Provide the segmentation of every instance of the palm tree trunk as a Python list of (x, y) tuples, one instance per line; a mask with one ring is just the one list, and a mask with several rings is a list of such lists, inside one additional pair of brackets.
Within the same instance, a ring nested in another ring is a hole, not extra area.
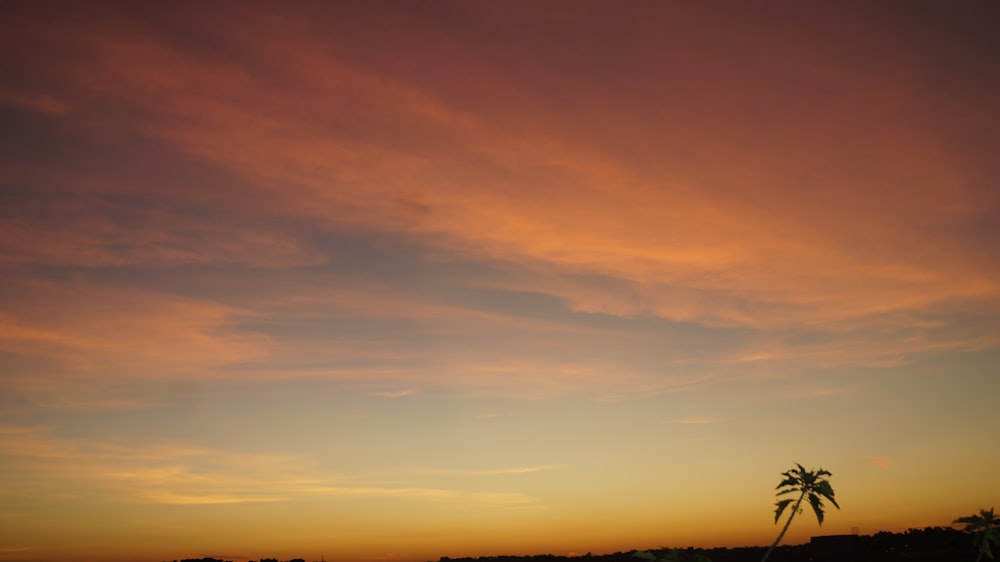
[(791, 522), (798, 510), (800, 505), (806, 494), (804, 490), (794, 505), (787, 521), (777, 538), (763, 557), (761, 562), (766, 562), (769, 557), (780, 542), (789, 527)]

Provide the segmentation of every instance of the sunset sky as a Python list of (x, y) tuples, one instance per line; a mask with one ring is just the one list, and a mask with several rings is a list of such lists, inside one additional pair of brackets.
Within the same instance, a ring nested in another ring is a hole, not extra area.
[(359, 2), (2, 2), (0, 20), (0, 561), (154, 562), (192, 557), (421, 562), (445, 556), (597, 553), (664, 546), (765, 546), (775, 537), (774, 486), (794, 463), (830, 470), (839, 503), (820, 528), (811, 513), (794, 522), (784, 542), (801, 543), (811, 536), (939, 525), (1000, 503), (1000, 25), (996, 2), (392, 1)]

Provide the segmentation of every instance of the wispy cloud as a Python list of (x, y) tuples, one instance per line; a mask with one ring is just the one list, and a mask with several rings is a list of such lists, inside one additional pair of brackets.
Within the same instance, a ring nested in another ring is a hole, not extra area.
[[(798, 422), (864, 388), (877, 394), (857, 402), (857, 425), (888, 417), (905, 425), (932, 423), (913, 409), (933, 401), (966, 426), (988, 417), (989, 371), (1000, 345), (999, 193), (994, 133), (1000, 129), (990, 27), (961, 9), (929, 22), (933, 8), (894, 19), (894, 7), (803, 3), (774, 15), (731, 3), (568, 3), (556, 7), (519, 3), (260, 3), (61, 3), (58, 9), (23, 1), (0, 17), (0, 100), (6, 124), (0, 131), (0, 384), (2, 493), (20, 503), (93, 500), (149, 515), (168, 505), (242, 505), (241, 512), (286, 502), (369, 508), (376, 534), (427, 544), (441, 536), (473, 541), (470, 525), (486, 523), (488, 533), (552, 545), (558, 524), (595, 512), (616, 524), (575, 528), (607, 546), (643, 534), (662, 498), (648, 491), (681, 482), (677, 503), (714, 501), (697, 491), (706, 464), (770, 427), (782, 427), (798, 443), (814, 424)], [(547, 521), (448, 519), (459, 508), (523, 511), (546, 509), (550, 497), (565, 511)], [(690, 459), (669, 481), (616, 458)], [(25, 527), (39, 537), (52, 535), (44, 510), (25, 510)], [(839, 424), (830, 435), (831, 447), (856, 445), (851, 424)], [(958, 442), (961, 431), (912, 431), (913, 435)], [(654, 445), (663, 433), (686, 434), (674, 450)], [(893, 458), (861, 456), (861, 462), (891, 470)], [(919, 385), (886, 379), (913, 373)], [(928, 461), (921, 475), (948, 472)], [(960, 28), (964, 40), (936, 44)], [(913, 399), (891, 400), (902, 384)], [(741, 510), (737, 494), (719, 501)], [(947, 364), (949, 380), (931, 380)]]
[[(986, 219), (997, 197), (966, 180), (954, 154), (932, 133), (907, 121), (884, 122), (913, 86), (896, 75), (850, 80), (857, 68), (837, 66), (813, 78), (829, 85), (868, 133), (864, 136), (825, 114), (804, 115), (833, 145), (807, 151), (796, 123), (767, 123), (768, 130), (784, 131), (770, 143), (748, 142), (733, 131), (762, 129), (735, 114), (731, 125), (635, 119), (630, 103), (600, 103), (601, 133), (584, 129), (544, 100), (564, 98), (547, 89), (549, 81), (514, 79), (495, 68), (469, 70), (498, 98), (454, 96), (451, 79), (431, 85), (390, 61), (343, 57), (302, 13), (276, 18), (267, 7), (251, 7), (221, 27), (205, 11), (190, 15), (184, 25), (246, 56), (240, 58), (204, 57), (179, 45), (145, 19), (105, 18), (97, 34), (62, 16), (73, 33), (53, 34), (42, 21), (10, 31), (81, 54), (72, 61), (54, 59), (43, 49), (21, 85), (4, 86), (0, 103), (64, 120), (94, 114), (107, 105), (127, 107), (113, 127), (161, 144), (163, 157), (135, 159), (135, 169), (113, 166), (51, 167), (48, 156), (23, 159), (12, 172), (22, 192), (0, 217), (0, 265), (7, 268), (123, 269), (142, 279), (152, 271), (202, 267), (184, 287), (103, 287), (97, 279), (60, 286), (23, 279), (0, 321), (0, 349), (57, 364), (76, 377), (227, 377), (237, 365), (254, 366), (245, 378), (377, 377), (384, 398), (401, 398), (434, 383), (460, 387), (466, 392), (540, 399), (579, 393), (606, 404), (643, 394), (681, 391), (696, 370), (655, 369), (630, 353), (646, 345), (640, 326), (648, 320), (707, 328), (696, 353), (678, 341), (664, 359), (790, 367), (899, 366), (926, 352), (995, 349), (1000, 338), (987, 324), (959, 326), (970, 310), (997, 311), (1000, 272), (983, 245), (960, 228)], [(425, 288), (443, 284), (427, 275), (438, 266), (458, 285), (545, 296), (563, 316), (491, 307)], [(12, 385), (53, 409), (141, 408), (145, 402), (127, 396), (114, 401), (42, 390), (23, 372)], [(373, 263), (393, 264), (397, 256), (351, 258), (351, 246), (367, 237), (415, 258), (411, 269), (385, 275)], [(653, 142), (666, 125), (687, 145), (684, 157)], [(250, 272), (286, 272), (242, 293), (218, 288), (252, 284)], [(424, 53), (434, 68), (447, 68), (460, 49)], [(472, 276), (463, 268), (485, 263), (509, 274)], [(334, 335), (315, 318), (345, 318)], [(474, 349), (459, 341), (465, 337), (497, 344)], [(596, 326), (605, 316), (623, 321), (612, 328)], [(685, 94), (676, 107), (703, 102)], [(828, 160), (858, 164), (829, 170)], [(591, 356), (573, 361), (569, 348)], [(888, 92), (873, 105), (870, 91)]]
[(19, 92), (13, 91), (0, 91), (0, 105), (17, 107), (54, 116), (63, 116), (67, 114), (71, 111), (69, 104), (50, 94), (44, 93)]
[(437, 468), (425, 468), (419, 469), (419, 473), (441, 475), (464, 476), (476, 477), (474, 476), (491, 476), (514, 475), (535, 473), (545, 471), (554, 470), (559, 467), (554, 466), (544, 465), (540, 466), (512, 467), (507, 468), (487, 469), (459, 469)]
[(249, 316), (253, 313), (212, 301), (182, 297), (160, 292), (86, 284), (61, 284), (37, 280), (21, 279), (10, 284), (18, 287), (18, 298), (5, 300), (6, 313), (0, 316), (0, 349), (62, 363), (63, 372), (122, 376), (122, 372), (161, 374), (247, 361), (261, 357), (267, 347), (267, 338), (261, 334), (232, 330), (236, 318)]
[(345, 487), (336, 487), (317, 486), (308, 488), (309, 492), (317, 494), (335, 496), (368, 496), (391, 497), (407, 499), (424, 499), (438, 501), (458, 502), (468, 504), (511, 506), (534, 504), (538, 502), (537, 498), (525, 494), (513, 492), (479, 492), (434, 488), (380, 487), (367, 487), (363, 486)]
[[(452, 103), (417, 80), (331, 55), (320, 37), (288, 17), (249, 45), (238, 31), (269, 12), (257, 8), (223, 30), (203, 29), (241, 47), (255, 71), (237, 62), (192, 55), (130, 27), (108, 24), (100, 36), (78, 35), (63, 39), (90, 55), (64, 85), (82, 99), (96, 95), (130, 104), (147, 117), (134, 127), (241, 176), (268, 194), (269, 209), (253, 209), (252, 214), (291, 213), (411, 235), (440, 234), (429, 241), (442, 252), (514, 263), (542, 263), (558, 271), (608, 276), (631, 283), (636, 299), (605, 291), (549, 287), (576, 310), (628, 316), (651, 314), (671, 320), (717, 326), (796, 327), (917, 309), (962, 300), (991, 301), (1000, 293), (994, 274), (958, 239), (924, 227), (932, 216), (949, 225), (980, 215), (979, 193), (965, 184), (934, 136), (903, 121), (904, 136), (891, 127), (873, 132), (862, 146), (880, 156), (856, 170), (832, 170), (820, 185), (803, 190), (795, 178), (808, 175), (817, 162), (799, 144), (792, 124), (771, 124), (790, 133), (778, 146), (764, 147), (725, 139), (711, 128), (685, 130), (693, 146), (712, 146), (711, 161), (782, 161), (782, 166), (708, 167), (699, 164), (705, 153), (655, 166), (628, 154), (643, 154), (638, 134), (623, 107), (603, 110), (624, 113), (602, 135), (570, 135), (551, 123), (555, 116), (511, 124), (488, 118), (490, 107)], [(227, 242), (227, 228), (164, 241), (164, 230), (141, 235), (135, 257), (173, 253), (174, 259), (211, 262), (272, 256), (279, 264), (314, 263), (325, 259), (279, 229), (259, 235), (244, 229)], [(856, 161), (852, 130), (827, 116), (815, 115), (816, 124), (844, 143), (827, 147), (849, 161)], [(851, 87), (839, 100), (860, 115), (878, 114), (865, 89)], [(280, 66), (300, 89), (288, 89), (289, 80), (269, 80), (261, 69), (276, 70), (272, 52), (302, 53)], [(476, 182), (465, 181), (468, 170), (459, 163), (445, 169), (429, 164), (438, 153), (479, 168)], [(883, 89), (908, 94), (909, 83), (879, 74)], [(840, 68), (824, 79), (838, 85), (864, 83), (844, 78), (857, 70)], [(496, 73), (481, 76), (500, 92), (516, 87)], [(412, 127), (424, 131), (426, 142), (399, 147)], [(903, 197), (885, 186), (906, 183), (899, 178), (918, 183)], [(54, 261), (97, 254), (70, 247)], [(119, 248), (115, 240), (136, 236), (132, 230), (93, 247)], [(375, 131), (361, 139), (338, 132), (359, 127)], [(350, 103), (354, 110), (347, 124), (339, 103)], [(148, 69), (173, 68), (170, 80)], [(399, 127), (386, 126), (382, 115), (394, 115)], [(38, 228), (20, 237), (29, 240), (46, 231)], [(733, 186), (720, 198), (716, 184)], [(200, 29), (206, 23), (194, 17), (190, 25)], [(66, 246), (49, 240), (44, 249)], [(625, 146), (607, 142), (609, 134)]]
[[(506, 506), (536, 504), (537, 498), (518, 492), (451, 489), (400, 485), (372, 485), (369, 481), (328, 473), (308, 458), (297, 455), (238, 453), (178, 442), (135, 445), (56, 437), (48, 427), (0, 426), (0, 454), (7, 457), (12, 468), (45, 477), (51, 483), (39, 488), (32, 477), (5, 491), (9, 494), (29, 494), (33, 497), (63, 497), (95, 492), (123, 501), (159, 504), (196, 505), (277, 502), (312, 500), (320, 496), (372, 496), (469, 504)], [(547, 467), (527, 467), (468, 473), (472, 475), (518, 474), (543, 470)]]
[(827, 386), (819, 386), (815, 387), (809, 387), (794, 389), (783, 394), (786, 399), (797, 400), (806, 399), (823, 398), (838, 395), (843, 393), (845, 389)]
[(885, 456), (866, 456), (865, 459), (866, 463), (874, 467), (881, 469), (887, 469), (891, 467), (895, 462), (895, 460), (889, 457)]
[(692, 416), (690, 417), (679, 418), (667, 420), (667, 423), (682, 425), (700, 425), (721, 423), (723, 419), (713, 416)]
[(398, 398), (416, 395), (420, 391), (413, 389), (403, 389), (399, 390), (375, 391), (368, 393), (373, 396), (391, 398)]

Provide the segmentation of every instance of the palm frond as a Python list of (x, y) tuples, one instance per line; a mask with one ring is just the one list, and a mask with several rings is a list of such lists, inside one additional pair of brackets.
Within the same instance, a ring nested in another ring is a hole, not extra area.
[(792, 476), (785, 476), (787, 477), (777, 485), (775, 489), (779, 489), (783, 487), (792, 486), (796, 486), (800, 483), (800, 479), (796, 477)]
[(964, 524), (964, 531), (973, 535), (973, 544), (979, 547), (980, 558), (984, 555), (992, 559), (993, 558), (992, 547), (992, 543), (1000, 543), (1000, 521), (996, 518), (993, 507), (989, 510), (981, 509), (978, 514), (974, 514), (969, 516), (960, 517), (954, 520), (952, 524)]
[(979, 526), (982, 519), (979, 515), (973, 515), (971, 516), (967, 516), (956, 518), (953, 522), (953, 524), (964, 524), (970, 526)]
[(791, 499), (785, 499), (780, 501), (776, 502), (775, 518), (775, 523), (777, 523), (781, 516), (781, 515), (788, 505), (795, 501)]
[(833, 505), (840, 509), (838, 504), (835, 499), (835, 493), (830, 483), (826, 480), (822, 480), (817, 484), (816, 489), (816, 493), (824, 497), (830, 501)]
[(822, 525), (824, 517), (824, 508), (821, 497), (814, 493), (810, 493), (808, 496), (808, 500), (817, 518), (819, 525)]

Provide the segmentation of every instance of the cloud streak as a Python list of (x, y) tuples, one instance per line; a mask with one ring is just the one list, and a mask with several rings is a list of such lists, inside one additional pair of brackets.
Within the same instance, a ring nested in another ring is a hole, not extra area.
[[(197, 505), (315, 501), (331, 497), (383, 497), (393, 499), (448, 502), (457, 505), (484, 506), (510, 506), (536, 504), (538, 499), (520, 492), (467, 490), (409, 486), (377, 486), (347, 476), (328, 473), (311, 460), (296, 455), (234, 453), (181, 442), (134, 445), (57, 437), (45, 427), (1, 426), (0, 431), (0, 452), (18, 473), (24, 471), (35, 474), (22, 489), (7, 488), (3, 493), (16, 496), (29, 495), (40, 499), (74, 497), (100, 492), (119, 501), (169, 505)], [(535, 467), (470, 473), (466, 476), (489, 476), (498, 474), (534, 472), (543, 468)], [(37, 487), (38, 474), (64, 483), (61, 487), (45, 489)]]
[(462, 476), (495, 476), (512, 475), (529, 474), (544, 471), (553, 470), (557, 468), (552, 466), (528, 466), (524, 467), (516, 467), (493, 469), (472, 470), (450, 469), (421, 469), (420, 472), (428, 474)]
[[(206, 13), (193, 17), (193, 28), (245, 49), (256, 68), (275, 69), (277, 52), (305, 53), (284, 66), (285, 79), (277, 80), (232, 60), (194, 56), (155, 33), (141, 35), (112, 21), (103, 36), (68, 36), (85, 53), (69, 77), (97, 74), (96, 79), (66, 85), (127, 103), (145, 116), (141, 131), (244, 178), (265, 194), (279, 213), (424, 237), (444, 251), (477, 258), (544, 264), (561, 272), (610, 276), (627, 282), (638, 297), (628, 302), (613, 294), (551, 286), (545, 289), (569, 301), (573, 310), (624, 315), (651, 314), (672, 320), (719, 326), (782, 327), (818, 326), (964, 301), (990, 305), (1000, 292), (994, 271), (956, 233), (954, 226), (983, 217), (985, 193), (965, 180), (947, 147), (892, 113), (878, 113), (908, 92), (906, 79), (868, 76), (892, 94), (873, 100), (861, 91), (839, 92), (846, 113), (877, 124), (861, 141), (875, 154), (861, 161), (854, 148), (857, 132), (817, 113), (801, 116), (839, 140), (821, 143), (841, 160), (857, 161), (856, 169), (830, 169), (821, 181), (809, 171), (821, 163), (803, 150), (790, 123), (775, 123), (789, 137), (753, 147), (707, 131), (683, 130), (694, 147), (711, 144), (712, 160), (738, 163), (764, 159), (770, 166), (704, 168), (671, 160), (666, 168), (610, 148), (597, 137), (567, 135), (542, 118), (513, 128), (482, 117), (483, 107), (448, 104), (448, 96), (388, 67), (369, 70), (331, 54), (303, 19), (283, 17), (252, 45), (243, 42), (241, 29), (273, 14), (251, 10), (222, 30), (205, 30)], [(235, 235), (197, 230), (186, 240), (154, 231), (137, 240), (145, 255), (179, 263), (236, 259), (261, 264), (321, 263), (325, 257), (300, 246), (303, 242), (280, 231), (262, 234), (236, 230)], [(107, 256), (70, 247), (56, 255), (92, 256), (93, 263), (135, 262), (150, 257)], [(811, 79), (843, 85), (857, 82), (836, 72), (858, 72), (837, 66), (834, 74)], [(428, 141), (418, 145), (399, 143), (412, 128), (425, 132)], [(624, 110), (608, 107), (611, 137), (618, 138), (614, 117)], [(503, 76), (486, 78), (494, 88), (514, 87)], [(909, 197), (901, 198), (895, 184), (912, 181)], [(169, 79), (142, 69), (174, 67)], [(523, 89), (518, 94), (544, 99), (548, 92)], [(356, 126), (369, 132), (361, 138), (343, 135)], [(394, 115), (396, 124), (375, 121), (377, 115)], [(41, 245), (52, 251), (61, 244), (49, 240)], [(812, 85), (791, 83), (790, 93)], [(350, 119), (339, 108), (351, 105)], [(834, 102), (820, 97), (818, 108)], [(475, 183), (466, 179), (478, 167)], [(113, 248), (113, 240), (96, 244)]]
[(693, 416), (691, 417), (687, 417), (669, 420), (668, 423), (682, 425), (701, 425), (721, 423), (722, 419), (712, 416)]
[[(881, 499), (877, 471), (852, 481), (859, 465), (897, 471), (924, 510), (904, 517), (945, 523), (985, 490), (947, 477), (957, 458), (973, 471), (998, 464), (968, 427), (993, 427), (1000, 310), (997, 56), (991, 8), (797, 3), (777, 12), (730, 3), (435, 3), (245, 3), (6, 5), (0, 9), (0, 413), (0, 487), (11, 531), (36, 558), (66, 559), (49, 544), (55, 527), (74, 556), (82, 543), (125, 544), (124, 535), (201, 552), (235, 552), (230, 544), (202, 548), (200, 540), (287, 540), (345, 560), (372, 557), (360, 541), (385, 542), (409, 561), (510, 546), (519, 552), (630, 549), (656, 535), (681, 543), (710, 536), (698, 516), (725, 510), (755, 522), (760, 490), (718, 488), (718, 482), (771, 481), (781, 454), (830, 467), (845, 484), (845, 508), (831, 533), (850, 529), (849, 497), (864, 498), (881, 522), (902, 513)], [(734, 530), (727, 540), (771, 534), (764, 519)], [(178, 557), (145, 544), (121, 559)], [(331, 524), (353, 545), (324, 551)]]

